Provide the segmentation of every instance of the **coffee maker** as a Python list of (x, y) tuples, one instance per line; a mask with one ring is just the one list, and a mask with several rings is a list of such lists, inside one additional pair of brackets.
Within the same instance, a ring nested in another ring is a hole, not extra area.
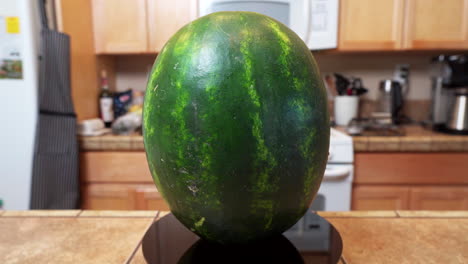
[(468, 134), (468, 55), (440, 55), (432, 59), (431, 75), (432, 81), (432, 96), (431, 119), (432, 125), (435, 130), (453, 134)]

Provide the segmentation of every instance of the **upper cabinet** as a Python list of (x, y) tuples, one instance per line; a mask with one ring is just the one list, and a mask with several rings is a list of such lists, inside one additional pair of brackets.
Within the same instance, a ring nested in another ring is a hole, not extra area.
[(167, 40), (184, 25), (188, 23), (196, 18), (197, 1), (191, 0), (132, 0), (131, 3), (127, 0), (92, 0), (94, 37), (95, 47), (96, 53), (101, 54), (149, 53), (159, 52)]
[(391, 50), (400, 49), (402, 45), (402, 32), (404, 9), (404, 0), (341, 0), (340, 5), (339, 42), (339, 50)]
[(468, 49), (468, 0), (452, 0), (448, 1), (434, 0), (407, 0), (407, 18), (405, 22), (405, 42), (404, 47), (408, 49)]
[(146, 52), (148, 48), (147, 33), (147, 25), (146, 12), (147, 0), (132, 0), (131, 3), (127, 0), (92, 0), (94, 39), (96, 53), (137, 53)]
[(339, 50), (350, 51), (393, 50), (412, 50), (431, 49), (435, 50), (450, 49), (468, 49), (468, 0), (452, 0), (448, 1), (430, 0), (341, 0), (340, 13)]
[(197, 5), (196, 1), (190, 0), (148, 0), (148, 18), (149, 40), (149, 52), (157, 52), (161, 51), (164, 45), (174, 33), (175, 33), (182, 27), (196, 18), (197, 14)]
[[(340, 9), (338, 45), (338, 51), (381, 51), (404, 50), (423, 50), (427, 49), (438, 50), (448, 49), (457, 50), (468, 49), (468, 0), (357, 0), (340, 0)], [(92, 2), (95, 51), (100, 54), (156, 53), (161, 51), (164, 45), (173, 34), (183, 26), (197, 17), (197, 0), (132, 0), (130, 5), (129, 0), (87, 0)]]

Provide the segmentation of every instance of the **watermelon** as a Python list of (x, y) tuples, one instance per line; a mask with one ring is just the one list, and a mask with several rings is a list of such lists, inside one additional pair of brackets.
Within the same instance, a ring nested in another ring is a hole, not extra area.
[(200, 18), (185, 26), (172, 36), (158, 56), (149, 75), (143, 113), (143, 135), (148, 164), (156, 185), (176, 218), (188, 228), (204, 239), (226, 244), (247, 243), (281, 233), (296, 223), (306, 211), (319, 188), (327, 161), (330, 128), (326, 94), (317, 65), (310, 51), (299, 37), (286, 26), (269, 17), (254, 12), (218, 12)]

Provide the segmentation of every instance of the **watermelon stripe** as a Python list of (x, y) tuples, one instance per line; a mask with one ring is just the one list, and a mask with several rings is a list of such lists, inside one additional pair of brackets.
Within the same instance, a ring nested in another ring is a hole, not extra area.
[(275, 169), (277, 162), (265, 143), (263, 132), (263, 124), (261, 118), (261, 102), (257, 91), (254, 85), (255, 81), (253, 78), (253, 56), (250, 52), (250, 45), (252, 45), (252, 33), (248, 29), (252, 26), (246, 21), (244, 25), (245, 29), (243, 32), (243, 41), (241, 42), (240, 51), (243, 56), (244, 66), (244, 85), (250, 98), (251, 102), (255, 107), (255, 112), (249, 114), (253, 123), (252, 126), (252, 134), (254, 137), (256, 143), (255, 164), (262, 168), (257, 173), (253, 175), (253, 185), (252, 189), (255, 202), (251, 204), (251, 209), (254, 213), (258, 214), (262, 212), (266, 221), (264, 228), (265, 230), (269, 229), (272, 223), (274, 211), (274, 203), (268, 196), (278, 188), (274, 185), (279, 179), (272, 179), (271, 171)]
[[(293, 85), (294, 90), (300, 92), (307, 91), (307, 85), (301, 77), (308, 75), (306, 68), (295, 70), (299, 73), (296, 73), (291, 76), (291, 72), (286, 69), (294, 68), (294, 62), (289, 61), (291, 53), (291, 40), (280, 27), (280, 25), (270, 18), (270, 27), (275, 34), (277, 39), (277, 43), (281, 46), (282, 51), (278, 61), (283, 65), (282, 72), (286, 77), (292, 77)], [(312, 163), (315, 158), (310, 154), (312, 149), (314, 148), (313, 141), (316, 135), (315, 129), (312, 127), (303, 127), (306, 136), (302, 138), (299, 144), (299, 148), (302, 157)], [(316, 182), (317, 175), (315, 166), (310, 166), (305, 174), (304, 179), (303, 197), (299, 197), (297, 198), (302, 208), (306, 207), (308, 202), (304, 197), (309, 197), (312, 192), (316, 192), (313, 183)], [(291, 109), (294, 109), (296, 113), (296, 117), (304, 121), (311, 116), (313, 112), (310, 106), (303, 97), (296, 97), (290, 103)], [(307, 96), (313, 96), (315, 95), (307, 93)], [(303, 124), (308, 122), (299, 122)]]
[[(206, 206), (213, 210), (220, 209), (221, 203), (216, 189), (218, 188), (218, 178), (213, 175), (212, 161), (215, 154), (211, 146), (210, 142), (215, 139), (216, 134), (212, 133), (208, 138), (195, 138), (193, 129), (189, 130), (183, 121), (189, 116), (195, 113), (195, 118), (199, 117), (195, 95), (193, 93), (189, 94), (187, 89), (182, 86), (190, 84), (183, 84), (177, 79), (176, 84), (180, 101), (180, 104), (176, 103), (175, 108), (176, 112), (174, 122), (180, 121), (181, 126), (178, 128), (178, 133), (182, 134), (182, 140), (176, 141), (178, 154), (177, 167), (181, 170), (188, 171), (183, 180), (177, 182), (181, 184), (180, 188), (187, 188), (194, 198), (188, 200), (182, 200), (183, 203), (190, 201), (190, 203), (198, 203), (204, 201), (197, 206)], [(203, 44), (201, 41), (193, 42), (188, 41), (193, 32), (189, 31), (181, 35), (174, 50), (174, 56), (182, 58), (187, 54), (191, 54), (185, 60), (180, 62), (181, 65), (175, 65), (173, 69), (179, 68), (177, 73), (181, 76), (188, 76), (192, 63), (196, 63), (191, 59), (203, 51)], [(211, 234), (204, 228), (205, 218), (202, 212), (189, 208), (189, 212), (185, 212), (194, 224), (192, 228), (198, 230), (206, 237), (211, 237)], [(193, 151), (198, 154), (201, 151), (194, 148), (190, 151), (187, 146), (196, 145), (202, 144), (202, 145), (201, 153), (195, 156), (201, 156), (201, 170), (194, 168), (186, 168), (187, 156), (188, 152)], [(209, 94), (216, 92), (216, 86), (212, 83), (214, 79), (208, 80), (205, 91)], [(183, 210), (187, 210), (188, 206), (184, 204)], [(191, 174), (198, 173), (198, 178)], [(216, 99), (211, 102), (216, 104)]]
[(285, 76), (288, 77), (291, 75), (291, 72), (289, 71), (290, 67), (288, 67), (290, 63), (289, 62), (289, 57), (291, 50), (291, 42), (290, 38), (286, 35), (284, 31), (280, 29), (280, 25), (275, 21), (269, 18), (267, 19), (270, 21), (269, 26), (270, 28), (277, 38), (277, 42), (280, 46), (282, 51), (279, 57), (279, 59), (281, 63), (284, 67), (280, 68)]

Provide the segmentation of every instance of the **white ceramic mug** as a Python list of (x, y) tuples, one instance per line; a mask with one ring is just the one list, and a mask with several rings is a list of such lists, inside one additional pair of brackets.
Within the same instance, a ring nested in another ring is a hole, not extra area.
[(359, 97), (357, 96), (335, 96), (334, 105), (334, 111), (335, 121), (336, 125), (344, 126), (348, 125), (350, 121), (358, 116), (358, 109)]

